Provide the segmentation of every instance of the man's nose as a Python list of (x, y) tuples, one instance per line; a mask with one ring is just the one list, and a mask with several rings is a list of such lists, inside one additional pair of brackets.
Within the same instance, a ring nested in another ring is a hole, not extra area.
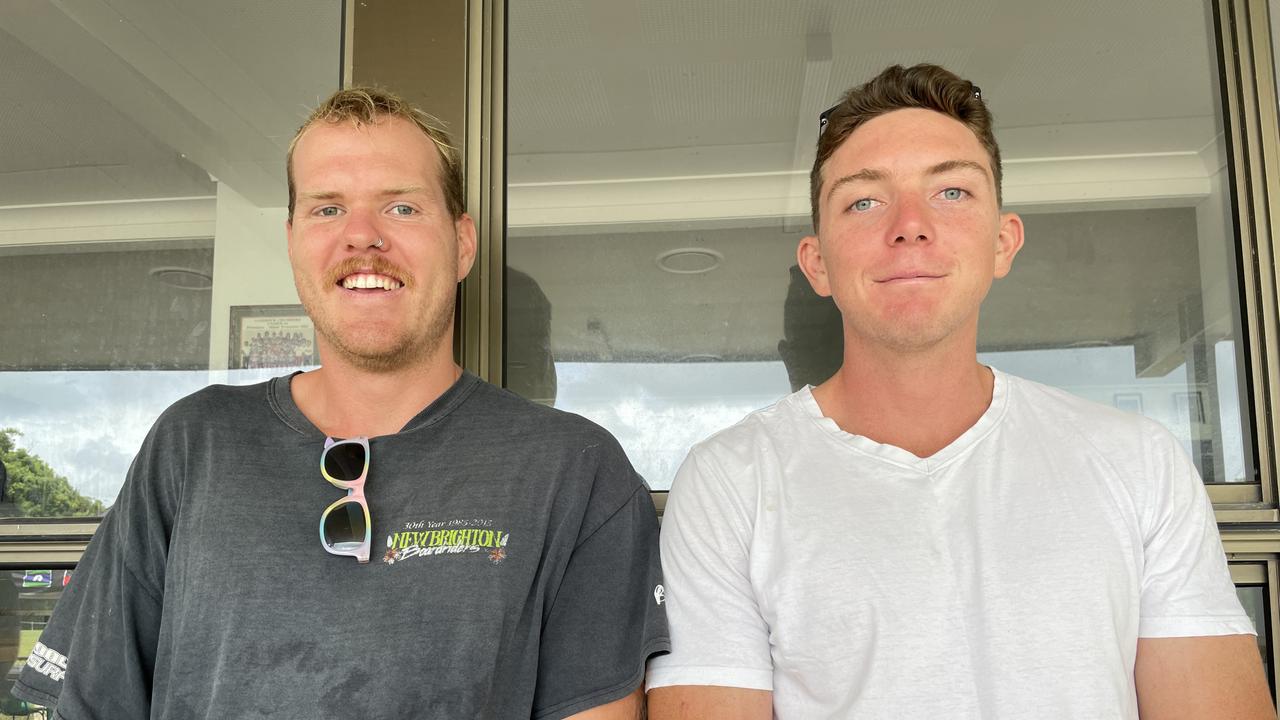
[(380, 236), (370, 213), (352, 208), (348, 213), (343, 235), (345, 241), (348, 247), (358, 250), (377, 246)]
[(888, 234), (888, 239), (891, 244), (900, 244), (912, 241), (928, 241), (934, 236), (930, 208), (926, 202), (921, 201), (910, 198), (900, 198), (894, 205), (894, 210)]

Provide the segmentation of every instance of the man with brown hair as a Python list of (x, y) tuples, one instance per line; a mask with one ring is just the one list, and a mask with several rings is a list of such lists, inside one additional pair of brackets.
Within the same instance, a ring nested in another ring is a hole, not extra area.
[(1235, 596), (1207, 495), (1192, 465), (1172, 436), (1158, 425), (986, 367), (976, 357), (979, 306), (994, 280), (1007, 274), (1024, 238), (1019, 216), (1000, 212), (1000, 158), (979, 89), (940, 67), (890, 67), (825, 113), (811, 183), (815, 234), (799, 242), (797, 263), (818, 294), (833, 297), (843, 321), (843, 363), (830, 381), (802, 390), (694, 447), (675, 480), (666, 510), (661, 542), (673, 649), (649, 665), (650, 711), (653, 718), (886, 718), (1273, 718), (1251, 625)]
[(289, 152), (288, 250), (299, 296), (315, 324), (321, 368), (248, 387), (212, 386), (174, 404), (155, 424), (14, 690), (25, 699), (56, 706), (56, 717), (68, 720), (151, 718), (580, 718), (634, 720), (643, 708), (640, 688), (646, 658), (667, 648), (654, 510), (646, 487), (609, 433), (582, 418), (532, 403), (481, 381), (455, 364), (452, 352), (454, 297), (476, 254), (475, 228), (464, 210), (458, 160), (432, 119), (388, 93), (366, 88), (343, 90), (324, 103), (299, 130)]

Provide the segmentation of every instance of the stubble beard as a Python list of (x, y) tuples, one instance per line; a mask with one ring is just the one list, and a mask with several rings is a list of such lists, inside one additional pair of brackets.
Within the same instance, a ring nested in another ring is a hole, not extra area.
[(936, 346), (952, 334), (939, 323), (929, 323), (925, 324), (907, 323), (898, 324), (895, 322), (883, 327), (876, 328), (872, 335), (876, 344), (898, 354), (904, 355), (922, 353)]
[(298, 282), (299, 297), (320, 338), (345, 363), (367, 372), (386, 372), (402, 369), (423, 362), (439, 347), (451, 329), (455, 310), (455, 297), (451, 287), (439, 300), (434, 303), (421, 322), (412, 324), (393, 338), (382, 338), (380, 333), (363, 332), (358, 322), (352, 327), (345, 328), (327, 309), (321, 299), (323, 291), (315, 289), (308, 283)]
[(846, 332), (863, 338), (872, 346), (879, 347), (899, 355), (913, 355), (927, 352), (945, 343), (952, 338), (964, 332), (964, 326), (971, 321), (976, 324), (976, 310), (971, 316), (963, 312), (957, 312), (951, 307), (933, 315), (922, 312), (890, 312), (877, 322), (867, 323), (854, 320)]
[(389, 343), (378, 338), (369, 338), (361, 333), (343, 333), (330, 323), (316, 323), (317, 331), (334, 351), (347, 363), (359, 369), (371, 372), (386, 372), (398, 370), (418, 364), (430, 357), (444, 339), (450, 328), (454, 312), (454, 303), (452, 299), (441, 304), (427, 318), (422, 333), (414, 333), (411, 328)]

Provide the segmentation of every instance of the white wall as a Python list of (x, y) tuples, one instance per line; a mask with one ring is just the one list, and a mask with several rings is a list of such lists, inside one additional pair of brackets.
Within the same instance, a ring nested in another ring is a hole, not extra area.
[(235, 306), (297, 304), (298, 300), (287, 255), (285, 227), (287, 207), (259, 208), (224, 183), (219, 183), (217, 195), (209, 366), (211, 370), (227, 369), (230, 307)]

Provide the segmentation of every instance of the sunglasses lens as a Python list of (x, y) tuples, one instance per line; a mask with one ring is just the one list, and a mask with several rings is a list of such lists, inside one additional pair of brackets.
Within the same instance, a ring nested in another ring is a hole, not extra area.
[(324, 531), (324, 540), (327, 545), (336, 550), (353, 550), (363, 543), (366, 537), (365, 515), (363, 509), (359, 503), (352, 501), (343, 504), (335, 508), (325, 516), (323, 525)]
[(363, 472), (366, 458), (364, 445), (354, 442), (345, 442), (331, 446), (324, 455), (324, 467), (329, 476), (338, 481), (349, 482), (357, 480)]

